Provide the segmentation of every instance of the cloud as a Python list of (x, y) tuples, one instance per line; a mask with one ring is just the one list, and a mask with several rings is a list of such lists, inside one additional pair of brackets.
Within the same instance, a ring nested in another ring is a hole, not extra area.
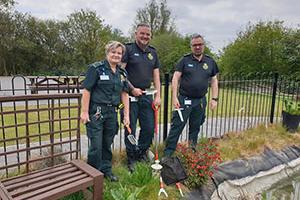
[[(299, 23), (300, 16), (298, 8), (300, 7), (300, 1), (296, 0), (288, 0), (284, 1), (278, 0), (250, 0), (246, 1), (236, 0), (180, 0), (169, 0), (168, 5), (171, 10), (174, 17), (176, 26), (181, 34), (190, 34), (198, 32), (204, 35), (215, 51), (222, 48), (236, 37), (236, 33), (244, 28), (248, 22), (255, 23), (259, 21), (280, 20), (284, 20), (288, 26), (296, 27)], [(18, 3), (16, 9), (22, 12), (28, 12), (37, 17), (44, 19), (52, 18), (57, 19), (64, 19), (70, 14), (76, 10), (85, 9), (95, 10), (99, 16), (101, 16), (105, 23), (110, 25), (114, 28), (120, 29), (125, 35), (129, 35), (129, 31), (133, 24), (137, 9), (143, 8), (148, 1), (146, 0), (43, 0), (39, 1), (33, 0), (17, 0)]]

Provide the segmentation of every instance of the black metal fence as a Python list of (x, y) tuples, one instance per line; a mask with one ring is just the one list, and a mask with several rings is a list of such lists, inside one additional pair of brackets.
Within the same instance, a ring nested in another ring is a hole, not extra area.
[[(284, 100), (288, 99), (296, 102), (300, 102), (300, 76), (292, 76), (286, 77), (273, 74), (256, 73), (244, 75), (239, 74), (219, 75), (219, 100), (217, 109), (211, 111), (208, 104), (206, 112), (206, 120), (200, 130), (201, 137), (220, 137), (228, 132), (237, 132), (242, 131), (260, 124), (277, 123), (281, 121), (281, 112), (284, 106)], [(83, 76), (48, 76), (38, 77), (15, 76), (11, 77), (0, 77), (0, 95), (42, 94), (53, 93), (77, 93), (82, 89), (80, 84), (84, 78)], [(160, 142), (167, 137), (172, 115), (172, 92), (169, 85), (171, 77), (166, 73), (163, 78), (161, 92), (162, 102), (159, 119), (160, 127), (159, 125)], [(115, 138), (114, 149), (122, 149), (124, 146), (124, 137), (123, 130), (120, 130), (121, 134), (118, 134)], [(188, 136), (188, 127), (185, 128), (180, 140), (186, 140)], [(209, 91), (206, 99), (211, 99)], [(82, 126), (82, 132), (85, 132)]]

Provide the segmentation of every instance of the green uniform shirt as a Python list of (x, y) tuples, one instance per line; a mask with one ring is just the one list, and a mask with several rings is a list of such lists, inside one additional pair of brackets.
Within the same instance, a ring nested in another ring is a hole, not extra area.
[(113, 106), (117, 106), (120, 104), (121, 98), (120, 96), (122, 91), (128, 92), (128, 85), (126, 79), (126, 75), (122, 69), (118, 65), (114, 74), (111, 69), (107, 60), (97, 62), (89, 65), (86, 74), (85, 79), (83, 83), (83, 87), (89, 91), (90, 91), (91, 95), (90, 99), (91, 103), (100, 104), (110, 104)]

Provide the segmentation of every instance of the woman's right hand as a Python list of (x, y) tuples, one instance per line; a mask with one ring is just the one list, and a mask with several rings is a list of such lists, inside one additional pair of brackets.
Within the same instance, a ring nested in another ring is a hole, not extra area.
[(89, 122), (90, 122), (89, 116), (88, 112), (82, 112), (80, 116), (80, 121), (84, 124), (88, 123)]

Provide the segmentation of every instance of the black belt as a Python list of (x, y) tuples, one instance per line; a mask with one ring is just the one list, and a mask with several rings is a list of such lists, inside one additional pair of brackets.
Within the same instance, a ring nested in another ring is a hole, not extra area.
[(117, 107), (119, 106), (107, 103), (99, 103), (101, 104), (97, 104), (101, 106), (112, 107)]
[(206, 96), (205, 95), (201, 97), (190, 97), (186, 95), (178, 94), (181, 96), (185, 98), (185, 97), (189, 99), (199, 99), (206, 98)]

